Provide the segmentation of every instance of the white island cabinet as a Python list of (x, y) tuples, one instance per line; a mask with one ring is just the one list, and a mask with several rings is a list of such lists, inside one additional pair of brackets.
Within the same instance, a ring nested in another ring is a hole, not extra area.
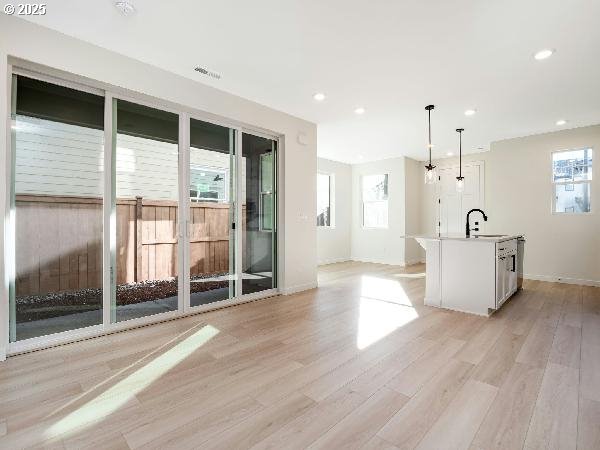
[[(463, 235), (445, 235), (427, 236), (418, 235), (406, 237), (414, 238), (426, 249), (426, 287), (425, 304), (438, 307), (487, 316), (501, 307), (504, 302), (517, 291), (520, 266), (519, 259), (522, 255), (523, 246), (518, 244), (522, 236), (498, 235), (483, 235), (467, 237)], [(517, 252), (521, 248), (521, 255)]]

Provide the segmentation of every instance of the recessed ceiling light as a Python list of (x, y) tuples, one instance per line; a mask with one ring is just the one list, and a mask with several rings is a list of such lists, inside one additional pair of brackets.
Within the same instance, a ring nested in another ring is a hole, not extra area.
[(133, 4), (130, 1), (126, 0), (115, 1), (115, 6), (126, 16), (131, 14), (135, 12), (135, 8)]
[(543, 60), (548, 58), (554, 54), (555, 50), (553, 49), (544, 49), (539, 51), (534, 54), (534, 58), (537, 60)]
[(318, 92), (320, 93), (316, 93), (313, 95), (313, 99), (317, 101), (323, 101), (326, 97), (324, 93), (322, 93)]
[(453, 156), (454, 154), (454, 153), (450, 151), (445, 154), (448, 156)]
[(355, 114), (361, 115), (365, 113), (365, 108), (363, 107), (358, 107), (354, 110)]
[(468, 109), (464, 112), (465, 116), (471, 116), (475, 114), (476, 112), (476, 110), (474, 109)]
[(562, 126), (566, 124), (567, 122), (567, 120), (563, 119), (559, 119), (561, 120), (557, 120), (556, 125), (558, 126)]

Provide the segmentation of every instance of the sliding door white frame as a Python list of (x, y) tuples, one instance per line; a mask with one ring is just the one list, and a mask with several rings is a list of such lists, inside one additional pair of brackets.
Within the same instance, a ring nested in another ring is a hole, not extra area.
[(235, 185), (236, 189), (235, 200), (234, 218), (235, 227), (233, 231), (235, 242), (234, 252), (235, 256), (235, 297), (241, 298), (243, 294), (243, 204), (244, 200), (242, 197), (243, 191), (242, 187), (243, 183), (243, 132), (241, 127), (235, 128), (235, 174), (236, 180)]
[[(7, 144), (6, 163), (7, 165), (5, 173), (6, 177), (6, 197), (5, 199), (7, 211), (4, 215), (5, 224), (4, 257), (4, 268), (6, 272), (3, 286), (6, 296), (8, 306), (6, 310), (8, 320), (5, 325), (6, 329), (6, 336), (2, 336), (3, 343), (2, 348), (9, 349), (9, 342), (15, 338), (16, 320), (16, 306), (14, 298), (15, 280), (16, 271), (15, 258), (8, 258), (7, 255), (15, 255), (15, 239), (16, 233), (14, 215), (15, 211), (14, 198), (14, 184), (12, 181), (15, 177), (14, 163), (16, 152), (16, 88), (15, 84), (16, 77), (10, 69), (8, 80), (10, 87), (11, 97), (8, 101), (8, 107), (10, 112), (7, 123)], [(0, 355), (0, 360), (4, 358), (5, 355)]]
[(113, 174), (113, 169), (116, 159), (116, 133), (112, 133), (117, 124), (115, 115), (116, 103), (112, 95), (108, 91), (105, 95), (104, 112), (104, 151), (103, 194), (103, 235), (102, 239), (103, 261), (102, 285), (103, 289), (103, 324), (108, 324), (116, 321), (115, 312), (112, 307), (116, 295), (112, 289), (116, 284), (114, 275), (116, 266), (116, 199), (115, 178)]
[[(7, 343), (7, 354), (12, 355), (120, 331), (269, 297), (280, 294), (283, 277), (283, 186), (283, 136), (274, 132), (219, 118), (215, 115), (119, 88), (21, 60), (15, 60), (19, 67), (9, 64), (9, 83), (16, 74), (103, 96), (105, 100), (104, 115), (103, 232), (103, 274), (102, 278), (103, 296), (103, 324), (96, 325), (18, 341), (9, 338), (8, 332), (0, 338)], [(178, 175), (178, 310), (117, 322), (115, 297), (116, 277), (116, 131), (115, 101), (119, 99), (179, 114)], [(235, 219), (235, 297), (191, 308), (190, 304), (189, 253), (189, 189), (187, 181), (189, 177), (189, 139), (190, 117), (233, 129), (235, 134), (236, 188)], [(242, 131), (276, 141), (278, 158), (276, 193), (277, 213), (274, 228), (278, 229), (277, 238), (276, 279), (278, 288), (242, 295), (242, 185)], [(8, 201), (4, 219), (6, 223), (5, 252), (6, 290), (10, 291), (10, 285), (15, 280), (14, 209)], [(9, 194), (14, 185), (14, 172), (8, 172), (9, 168), (15, 168), (12, 150), (15, 140), (10, 118), (6, 123), (8, 135), (7, 156), (7, 171), (10, 175), (6, 181)], [(7, 320), (14, 315), (8, 313)]]
[(179, 180), (178, 237), (178, 279), (179, 285), (178, 290), (179, 296), (183, 301), (178, 302), (180, 313), (187, 312), (190, 307), (190, 276), (189, 272), (190, 258), (189, 244), (190, 236), (190, 219), (189, 212), (190, 204), (188, 180), (190, 171), (189, 167), (190, 153), (190, 116), (186, 113), (181, 113), (179, 117)]

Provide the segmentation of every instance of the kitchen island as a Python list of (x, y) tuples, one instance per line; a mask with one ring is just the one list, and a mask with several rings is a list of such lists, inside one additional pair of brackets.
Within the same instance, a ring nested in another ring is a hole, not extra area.
[(524, 253), (524, 240), (521, 235), (457, 235), (411, 235), (402, 237), (416, 239), (426, 252), (426, 287), (425, 304), (474, 314), (488, 316), (501, 307), (504, 302), (516, 292), (522, 279), (522, 265)]

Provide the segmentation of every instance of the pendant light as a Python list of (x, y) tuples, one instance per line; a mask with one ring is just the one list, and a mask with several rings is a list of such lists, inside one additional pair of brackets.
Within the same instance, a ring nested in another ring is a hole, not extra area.
[(437, 167), (432, 165), (431, 152), (432, 147), (431, 138), (431, 112), (434, 108), (434, 105), (429, 105), (424, 108), (428, 113), (428, 141), (429, 159), (429, 163), (425, 166), (426, 170), (425, 175), (425, 184), (432, 184), (437, 182), (438, 178), (436, 168)]
[(465, 130), (461, 128), (455, 130), (459, 133), (459, 175), (456, 179), (456, 191), (461, 194), (464, 190), (464, 178), (462, 175), (462, 132)]

